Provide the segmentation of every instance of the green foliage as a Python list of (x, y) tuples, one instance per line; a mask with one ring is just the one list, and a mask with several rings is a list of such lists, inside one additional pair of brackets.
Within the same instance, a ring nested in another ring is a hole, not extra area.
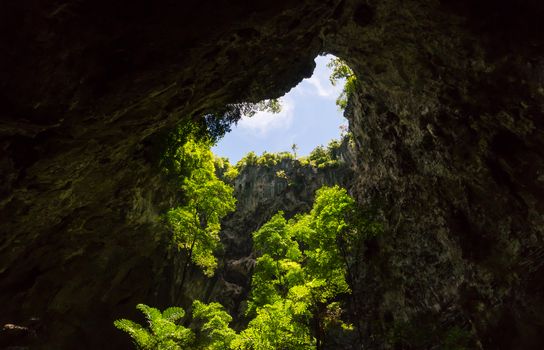
[(356, 209), (356, 205), (354, 199), (348, 195), (346, 190), (337, 186), (332, 187), (323, 187), (316, 191), (316, 198), (310, 214), (312, 218), (312, 226), (315, 230), (315, 234), (311, 238), (309, 242), (310, 247), (321, 248), (335, 245), (337, 236), (350, 227), (351, 223), (349, 221)]
[(248, 153), (236, 164), (236, 168), (240, 171), (243, 167), (248, 166), (254, 166), (256, 165), (259, 158), (256, 154), (256, 153), (252, 151)]
[(327, 164), (332, 160), (329, 154), (327, 154), (326, 149), (322, 146), (318, 146), (309, 154), (308, 159), (309, 163), (317, 167), (324, 167), (326, 163)]
[(254, 104), (250, 111), (245, 114), (251, 117), (252, 116), (257, 112), (259, 111), (263, 111), (277, 114), (281, 112), (282, 108), (281, 104), (279, 100), (280, 99), (267, 99)]
[(214, 160), (216, 172), (218, 178), (222, 179), (231, 184), (234, 182), (239, 173), (237, 168), (231, 165), (228, 158), (222, 157), (215, 157)]
[(249, 326), (238, 335), (231, 345), (231, 349), (274, 350), (298, 350), (315, 349), (315, 342), (310, 333), (309, 329), (306, 325), (308, 317), (308, 313), (304, 310), (299, 309), (293, 301), (287, 299), (278, 301), (266, 305), (258, 309), (256, 317), (250, 321)]
[(339, 155), (339, 151), (341, 146), (341, 141), (337, 140), (331, 140), (327, 146), (327, 152), (330, 156), (333, 159), (337, 159)]
[(211, 276), (218, 264), (213, 254), (219, 244), (220, 221), (225, 215), (234, 210), (235, 200), (233, 196), (233, 189), (218, 179), (216, 175), (213, 155), (209, 148), (209, 144), (189, 138), (176, 152), (177, 162), (187, 168), (181, 186), (184, 196), (184, 205), (169, 210), (166, 215), (166, 219), (173, 233), (172, 241), (174, 245), (187, 253), (187, 265), (191, 261), (202, 269), (206, 275)]
[(356, 81), (356, 77), (354, 73), (344, 61), (339, 58), (334, 58), (326, 65), (333, 70), (331, 75), (330, 80), (333, 86), (337, 84), (339, 80), (345, 79), (345, 83), (342, 92), (336, 101), (337, 106), (342, 110), (346, 108), (348, 100), (350, 96), (355, 90)]
[(333, 167), (337, 166), (340, 162), (339, 156), (340, 154), (340, 148), (343, 142), (336, 140), (331, 140), (326, 148), (322, 146), (317, 146), (309, 155), (309, 156), (301, 159), (301, 164), (308, 164), (314, 167), (321, 169), (329, 167)]
[(209, 111), (203, 115), (199, 116), (194, 116), (189, 120), (184, 120), (176, 127), (174, 131), (162, 136), (159, 142), (160, 154), (160, 162), (161, 168), (174, 177), (177, 176), (183, 176), (183, 171), (185, 167), (183, 164), (175, 164), (177, 150), (184, 145), (187, 140), (191, 138), (195, 140), (205, 142), (211, 145), (216, 144), (225, 134), (231, 130), (231, 126), (239, 121), (244, 116), (251, 117), (260, 111), (264, 111), (272, 113), (279, 113), (281, 110), (281, 105), (278, 99), (271, 99), (255, 103), (250, 103), (246, 102), (231, 104)]
[[(302, 166), (309, 165), (322, 169), (323, 168), (339, 166), (340, 162), (340, 149), (344, 141), (332, 140), (326, 147), (318, 146), (306, 157), (296, 158), (296, 151), (299, 147), (295, 144), (292, 145), (292, 153), (288, 152), (281, 152), (275, 153), (263, 152), (261, 156), (257, 156), (254, 151), (247, 153), (236, 165), (236, 169), (240, 171), (247, 166), (251, 166), (272, 167), (280, 163), (285, 160), (292, 160), (297, 159)], [(351, 137), (347, 133), (344, 137)]]
[(308, 158), (309, 162), (314, 166), (320, 169), (337, 166), (339, 164), (338, 160), (334, 158), (333, 154), (329, 152), (329, 150), (322, 147), (318, 146), (311, 152)]
[(236, 337), (236, 332), (228, 326), (232, 319), (232, 317), (227, 313), (221, 304), (214, 302), (206, 304), (197, 300), (193, 302), (193, 319), (203, 324), (199, 328), (198, 337), (197, 335), (199, 349), (213, 350), (226, 350), (230, 348), (230, 344)]
[[(149, 322), (149, 330), (129, 320), (117, 320), (114, 325), (130, 334), (140, 349), (195, 349), (218, 350), (237, 349), (242, 350), (311, 349), (320, 348), (329, 329), (335, 328), (350, 331), (351, 326), (342, 322), (341, 296), (351, 293), (346, 277), (353, 263), (347, 256), (346, 244), (357, 244), (359, 239), (371, 237), (379, 232), (379, 226), (361, 214), (356, 205), (345, 189), (335, 186), (318, 189), (313, 207), (309, 213), (297, 215), (289, 220), (285, 220), (284, 213), (280, 211), (253, 234), (254, 245), (258, 254), (251, 284), (251, 291), (247, 312), (252, 318), (247, 327), (238, 334), (228, 326), (232, 318), (219, 303), (205, 304), (197, 300), (193, 304), (193, 322), (190, 329), (174, 324), (185, 315), (182, 309), (171, 308), (161, 312), (143, 305), (137, 307), (144, 312)], [(172, 212), (181, 217), (173, 219), (173, 223), (191, 232), (209, 231), (195, 218), (199, 210), (190, 211), (200, 205), (194, 202), (189, 208)], [(461, 337), (454, 332), (446, 336), (445, 345), (455, 342)], [(190, 145), (188, 152), (206, 158), (205, 154)], [(198, 207), (202, 211), (217, 209), (218, 203)], [(196, 244), (189, 234), (189, 239), (180, 244), (185, 248)], [(187, 189), (189, 194), (193, 191), (206, 191), (205, 185)], [(187, 181), (195, 181), (203, 175), (210, 182), (209, 176), (199, 174)], [(216, 239), (207, 237), (202, 233), (205, 242)]]
[(263, 154), (259, 157), (257, 161), (257, 165), (261, 166), (270, 167), (274, 166), (279, 163), (283, 160), (288, 159), (293, 159), (293, 155), (288, 152), (284, 152), (274, 153), (263, 152)]
[(293, 156), (296, 160), (297, 156), (297, 152), (298, 148), (299, 148), (297, 144), (293, 143), (291, 147), (293, 154)]
[(283, 212), (280, 211), (275, 215), (257, 231), (253, 233), (253, 240), (255, 249), (262, 255), (257, 259), (252, 282), (252, 297), (248, 304), (248, 313), (254, 313), (256, 309), (267, 304), (271, 304), (282, 299), (294, 281), (300, 280), (302, 273), (299, 262), (302, 258), (302, 254), (298, 246), (297, 242), (293, 240), (292, 231), (288, 229), (288, 224), (284, 217)]
[(258, 159), (257, 161), (257, 165), (266, 167), (270, 167), (276, 165), (278, 162), (278, 158), (279, 158), (276, 154), (272, 153), (269, 153), (265, 151)]
[(288, 229), (290, 232), (289, 234), (298, 242), (307, 242), (310, 238), (310, 237), (314, 235), (314, 231), (310, 224), (312, 219), (310, 215), (306, 214), (296, 214), (290, 221), (289, 219), (289, 224)]
[(139, 303), (137, 308), (143, 312), (148, 322), (148, 328), (144, 327), (132, 321), (124, 319), (117, 320), (113, 323), (117, 328), (126, 332), (131, 336), (138, 349), (147, 350), (183, 350), (188, 349), (211, 350), (225, 350), (230, 349), (230, 344), (237, 337), (236, 332), (229, 327), (232, 318), (219, 303), (212, 303), (206, 304), (197, 300), (193, 302), (192, 311), (193, 321), (196, 325), (196, 332), (177, 323), (185, 316), (184, 310), (178, 307), (171, 307), (161, 312), (157, 309)]
[(306, 246), (306, 266), (307, 274), (313, 278), (307, 282), (307, 286), (313, 294), (313, 298), (321, 303), (326, 303), (336, 296), (350, 291), (345, 277), (346, 273), (346, 263), (337, 243), (347, 230), (357, 230), (350, 219), (356, 208), (355, 201), (348, 195), (346, 190), (335, 185), (334, 187), (323, 187), (316, 192), (316, 198), (308, 220), (311, 233), (304, 242)]
[(181, 124), (172, 132), (171, 132), (163, 138), (162, 152), (159, 162), (161, 169), (168, 177), (177, 182), (181, 182), (184, 177), (188, 176), (197, 164), (189, 159), (184, 154), (184, 145), (189, 141), (205, 143), (211, 146), (211, 142), (202, 129), (202, 126), (197, 123), (191, 122), (187, 123)]
[(246, 102), (240, 103), (230, 104), (205, 114), (203, 118), (199, 118), (197, 123), (199, 124), (201, 130), (205, 130), (206, 134), (212, 143), (215, 143), (227, 133), (231, 130), (232, 124), (236, 124), (243, 116), (251, 117), (260, 111), (264, 111), (272, 113), (279, 113), (281, 110), (281, 105), (278, 99), (272, 99), (268, 100), (264, 100), (257, 103), (250, 103)]
[(254, 166), (256, 165), (264, 167), (272, 167), (278, 164), (282, 161), (288, 159), (294, 159), (294, 155), (288, 152), (271, 153), (264, 151), (261, 156), (257, 156), (254, 152), (250, 152), (245, 156), (236, 164), (236, 168), (240, 171), (247, 166)]
[[(346, 275), (349, 264), (345, 255), (338, 245), (338, 241), (354, 240), (350, 235), (356, 234), (359, 229), (356, 225), (359, 223), (355, 201), (347, 193), (345, 189), (336, 186), (322, 188), (316, 192), (316, 198), (312, 209), (309, 214), (298, 215), (288, 221), (284, 217), (283, 212), (279, 212), (253, 234), (254, 246), (260, 256), (257, 260), (253, 276), (251, 294), (247, 310), (248, 314), (256, 315), (254, 323), (263, 322), (272, 305), (276, 314), (281, 309), (287, 315), (274, 315), (278, 318), (287, 317), (293, 329), (305, 329), (308, 334), (313, 334), (316, 340), (299, 342), (303, 347), (321, 343), (325, 329), (333, 324), (341, 324), (339, 307), (334, 301), (341, 295), (349, 293), (350, 289), (346, 279)], [(259, 342), (263, 342), (263, 349), (278, 345), (261, 335)], [(289, 339), (297, 336), (281, 334), (282, 338)], [(336, 310), (336, 316), (332, 318), (332, 310)], [(250, 329), (243, 334), (252, 334)], [(259, 323), (260, 327), (269, 327)], [(314, 329), (310, 332), (311, 325)]]
[(114, 323), (115, 327), (126, 332), (130, 335), (138, 349), (147, 350), (179, 350), (186, 349), (194, 340), (194, 335), (191, 330), (175, 323), (185, 315), (183, 309), (176, 307), (171, 307), (165, 310), (161, 313), (158, 309), (153, 308), (143, 304), (138, 304), (137, 307), (146, 317), (148, 324), (148, 329), (132, 321), (125, 319), (116, 320)]
[(285, 257), (287, 251), (293, 242), (288, 235), (286, 229), (287, 223), (282, 212), (281, 211), (276, 214), (257, 231), (253, 233), (253, 243), (256, 250), (272, 256), (276, 260)]
[(285, 171), (286, 170), (279, 170), (277, 171), (276, 172), (276, 177), (289, 181), (289, 178)]
[(228, 168), (228, 169), (224, 174), (225, 177), (228, 181), (233, 182), (237, 177), (239, 173), (238, 169), (236, 167), (232, 166)]

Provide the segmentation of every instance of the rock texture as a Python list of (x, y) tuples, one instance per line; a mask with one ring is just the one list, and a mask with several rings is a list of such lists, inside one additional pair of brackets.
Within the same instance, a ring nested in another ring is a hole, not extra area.
[(368, 245), (365, 266), (361, 267), (358, 285), (360, 316), (365, 332), (364, 342), (368, 348), (443, 348), (456, 343), (471, 348), (500, 349), (538, 349), (543, 347), (544, 267), (542, 258), (544, 225), (544, 129), (544, 70), (542, 30), (542, 5), (528, 1), (514, 4), (506, 1), (488, 2), (369, 1), (363, 4), (347, 4), (340, 30), (326, 41), (326, 48), (344, 58), (358, 75), (359, 87), (346, 113), (359, 150), (357, 191), (359, 202), (381, 207), (387, 226), (385, 234)]
[[(358, 76), (359, 86), (347, 113), (357, 146), (358, 201), (380, 207), (388, 228), (382, 237), (368, 244), (358, 283), (358, 312), (365, 329), (365, 348), (444, 348), (446, 339), (469, 335), (471, 347), (497, 349), (543, 349), (544, 267), (543, 229), (544, 199), (543, 161), (544, 73), (543, 4), (537, 0), (449, 0), (213, 1), (144, 2), (85, 0), (71, 2), (22, 0), (0, 4), (0, 288), (1, 322), (30, 330), (0, 339), (1, 346), (27, 344), (36, 338), (32, 348), (128, 348), (111, 326), (112, 319), (129, 314), (138, 301), (165, 305), (181, 297), (175, 287), (175, 262), (163, 244), (164, 234), (155, 220), (174, 200), (176, 194), (158, 174), (152, 139), (180, 120), (199, 117), (205, 111), (230, 102), (277, 97), (311, 73), (315, 55), (326, 50), (347, 61)], [(20, 328), (4, 327), (1, 334)]]
[(258, 229), (280, 210), (289, 218), (298, 213), (308, 212), (312, 207), (315, 195), (315, 191), (323, 186), (331, 186), (338, 185), (348, 189), (353, 183), (354, 174), (352, 167), (354, 163), (353, 155), (346, 137), (336, 155), (339, 161), (337, 165), (320, 168), (308, 164), (302, 165), (299, 160), (285, 159), (274, 165), (267, 166), (259, 165), (246, 165), (234, 181), (234, 194), (237, 200), (236, 211), (223, 221), (221, 235), (224, 251), (221, 258), (223, 263), (218, 269), (215, 279), (211, 281), (209, 297), (222, 303), (231, 313), (235, 318), (236, 323), (243, 322), (244, 303), (247, 298), (250, 287), (251, 276), (255, 262), (251, 234)]
[(156, 225), (158, 215), (173, 203), (175, 191), (158, 175), (153, 137), (178, 122), (201, 116), (206, 111), (230, 102), (253, 101), (281, 95), (314, 70), (313, 59), (321, 49), (320, 30), (333, 13), (337, 2), (280, 0), (270, 1), (107, 1), (24, 1), (0, 4), (1, 119), (0, 124), (0, 282), (1, 324), (29, 325), (31, 319), (39, 319), (37, 338), (28, 340), (33, 348), (82, 349), (130, 348), (128, 340), (112, 327), (113, 320), (121, 316), (135, 317), (134, 305), (142, 301), (163, 307), (179, 300), (175, 262), (168, 261), (169, 252), (161, 244), (165, 233)]

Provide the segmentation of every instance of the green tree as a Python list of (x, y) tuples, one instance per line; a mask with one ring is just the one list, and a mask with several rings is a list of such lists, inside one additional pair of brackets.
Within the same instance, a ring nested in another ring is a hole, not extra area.
[(354, 73), (351, 69), (342, 59), (338, 58), (332, 58), (326, 66), (333, 70), (329, 79), (334, 87), (340, 81), (345, 80), (344, 86), (340, 95), (336, 101), (337, 106), (342, 110), (346, 108), (348, 100), (351, 94), (355, 91), (356, 77)]
[(259, 157), (257, 156), (255, 152), (251, 151), (252, 152), (247, 153), (242, 159), (238, 161), (235, 167), (240, 171), (245, 167), (248, 166), (256, 165), (258, 161)]
[(235, 200), (233, 196), (233, 189), (218, 179), (215, 173), (214, 160), (213, 155), (209, 148), (210, 144), (189, 139), (179, 150), (177, 154), (179, 163), (191, 169), (189, 174), (184, 178), (181, 187), (184, 197), (184, 205), (172, 209), (167, 212), (166, 219), (173, 233), (172, 243), (187, 254), (182, 274), (181, 288), (183, 288), (189, 266), (193, 263), (200, 267), (208, 277), (213, 274), (218, 262), (213, 254), (219, 244), (220, 221), (225, 215), (234, 210)]
[(380, 226), (358, 208), (345, 189), (335, 186), (318, 189), (312, 210), (307, 214), (299, 214), (287, 221), (280, 211), (252, 235), (258, 256), (251, 283), (251, 292), (247, 313), (253, 316), (246, 329), (238, 334), (228, 326), (232, 318), (219, 303), (205, 304), (199, 301), (193, 302), (193, 316), (191, 330), (175, 325), (175, 321), (183, 317), (183, 310), (176, 308), (162, 314), (157, 310), (141, 305), (150, 323), (150, 331), (128, 320), (116, 320), (116, 326), (128, 332), (140, 348), (183, 349), (219, 350), (236, 349), (242, 350), (311, 349), (322, 349), (328, 332), (339, 326), (345, 331), (352, 331), (350, 326), (343, 324), (341, 302), (351, 291), (348, 282), (351, 268), (361, 262), (349, 257), (359, 248), (350, 251), (349, 245), (360, 246), (360, 240), (376, 236), (380, 231)]
[(298, 148), (299, 148), (297, 144), (293, 143), (291, 147), (293, 154), (293, 155), (296, 160), (297, 156), (297, 152)]
[(137, 348), (143, 350), (184, 350), (188, 349), (209, 350), (229, 350), (231, 342), (236, 338), (236, 332), (228, 326), (232, 319), (220, 303), (212, 303), (206, 304), (197, 300), (193, 302), (192, 310), (193, 330), (177, 324), (185, 315), (184, 309), (177, 307), (170, 307), (163, 312), (143, 304), (138, 304), (137, 308), (143, 312), (148, 322), (147, 328), (127, 319), (116, 320), (114, 324), (117, 328), (126, 332), (131, 336)]
[(330, 155), (329, 155), (324, 147), (320, 145), (321, 146), (317, 146), (314, 150), (313, 149), (308, 157), (308, 158), (311, 164), (317, 167), (319, 167), (326, 164), (331, 160)]
[(197, 346), (199, 349), (212, 350), (225, 350), (229, 349), (232, 342), (236, 337), (236, 333), (233, 329), (229, 327), (229, 323), (232, 321), (232, 317), (227, 313), (222, 305), (216, 302), (206, 304), (198, 300), (194, 301), (192, 306), (193, 320), (200, 323), (197, 327)]
[(282, 211), (281, 211), (276, 214), (258, 230), (253, 233), (253, 241), (255, 249), (259, 252), (270, 255), (275, 261), (286, 257), (287, 253), (296, 246), (299, 246), (293, 240), (287, 228), (287, 222)]
[(288, 230), (288, 226), (283, 213), (281, 211), (276, 214), (258, 230), (253, 233), (253, 240), (255, 249), (261, 256), (257, 259), (254, 273), (252, 279), (251, 299), (248, 303), (248, 313), (254, 313), (256, 309), (267, 304), (271, 304), (282, 299), (286, 296), (288, 289), (301, 274), (301, 268), (299, 262), (302, 256), (297, 243), (292, 236), (292, 231)]
[(304, 318), (292, 318), (289, 322), (298, 323), (297, 327), (311, 329), (315, 340), (314, 344), (317, 349), (321, 349), (329, 324), (328, 320), (332, 305), (340, 295), (351, 293), (346, 278), (348, 264), (337, 243), (348, 233), (357, 232), (355, 216), (357, 210), (355, 202), (347, 193), (345, 189), (336, 186), (320, 188), (317, 192), (313, 207), (309, 214), (299, 215), (288, 221), (284, 217), (283, 212), (279, 212), (253, 234), (254, 245), (256, 250), (260, 255), (257, 260), (252, 280), (251, 298), (248, 304), (248, 312), (259, 316), (263, 307), (289, 302), (290, 307), (312, 316)]
[(121, 319), (114, 322), (115, 327), (128, 333), (131, 337), (138, 350), (178, 350), (187, 349), (189, 345), (193, 343), (194, 339), (194, 333), (189, 329), (175, 323), (183, 318), (185, 314), (184, 310), (178, 307), (172, 307), (168, 308), (161, 313), (159, 310), (148, 306), (144, 304), (138, 304), (137, 309), (141, 311), (146, 317), (148, 324), (147, 328), (127, 319)]
[(230, 184), (233, 184), (235, 180), (239, 173), (237, 168), (231, 165), (228, 158), (222, 157), (214, 156), (214, 161), (217, 177), (225, 181)]
[(231, 130), (231, 126), (239, 121), (243, 116), (250, 117), (261, 111), (273, 113), (277, 113), (281, 112), (281, 102), (277, 99), (268, 99), (255, 103), (245, 102), (226, 105), (206, 113), (203, 117), (196, 119), (202, 134), (204, 134), (214, 143), (215, 143)]
[(231, 344), (231, 349), (244, 350), (306, 350), (315, 348), (315, 342), (306, 326), (306, 320), (309, 316), (308, 312), (303, 308), (298, 307), (293, 301), (287, 299), (283, 299), (270, 304), (268, 304), (258, 309), (256, 317), (249, 322), (248, 327), (239, 334)]

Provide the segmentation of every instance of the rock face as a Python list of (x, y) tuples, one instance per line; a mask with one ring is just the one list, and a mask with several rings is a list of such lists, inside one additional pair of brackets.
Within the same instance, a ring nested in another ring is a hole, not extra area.
[(164, 245), (164, 232), (157, 223), (158, 215), (175, 202), (175, 193), (159, 175), (152, 139), (181, 119), (196, 118), (206, 111), (230, 102), (278, 97), (311, 72), (315, 55), (328, 51), (346, 60), (358, 76), (359, 85), (347, 113), (358, 150), (356, 190), (359, 202), (381, 207), (387, 230), (378, 240), (368, 243), (358, 282), (358, 311), (365, 326), (366, 348), (442, 348), (470, 337), (469, 346), (496, 349), (543, 349), (544, 270), (543, 259), (544, 195), (544, 38), (544, 6), (541, 1), (318, 0), (133, 2), (81, 1), (67, 3), (23, 0), (0, 5), (1, 122), (0, 126), (0, 322), (30, 329), (21, 337), (1, 337), (0, 346), (32, 344), (32, 348), (128, 348), (110, 323), (119, 316), (133, 317), (132, 308), (138, 301), (163, 306), (177, 300), (175, 259)]
[(500, 349), (536, 349), (544, 347), (543, 329), (544, 283), (543, 247), (544, 213), (544, 137), (543, 126), (544, 78), (543, 41), (535, 35), (542, 30), (542, 21), (536, 21), (536, 16), (542, 15), (542, 5), (527, 1), (516, 5), (504, 1), (475, 4), (468, 2), (381, 1), (355, 5), (345, 12), (340, 30), (326, 41), (326, 48), (342, 56), (359, 76), (359, 86), (346, 113), (358, 147), (358, 202), (381, 206), (388, 227), (384, 235), (367, 247), (366, 265), (361, 268), (358, 299), (367, 348), (444, 348), (456, 342), (471, 348)]
[(352, 168), (354, 161), (352, 152), (346, 137), (340, 148), (337, 156), (339, 160), (337, 165), (318, 168), (309, 164), (302, 165), (299, 160), (285, 159), (276, 164), (267, 166), (259, 165), (246, 165), (234, 181), (234, 194), (237, 200), (236, 211), (223, 221), (221, 235), (224, 251), (222, 258), (222, 264), (218, 269), (215, 279), (211, 281), (209, 297), (222, 303), (236, 319), (243, 319), (243, 303), (247, 298), (249, 290), (252, 271), (255, 263), (255, 256), (253, 250), (251, 235), (281, 209), (288, 219), (297, 213), (308, 212), (312, 207), (315, 195), (315, 191), (323, 186), (331, 186), (338, 185), (348, 189), (352, 184), (354, 176)]
[(134, 2), (93, 0), (62, 3), (51, 1), (19, 1), (0, 5), (1, 122), (0, 127), (0, 299), (2, 307), (1, 324), (32, 325), (38, 330), (38, 337), (9, 344), (22, 345), (31, 342), (33, 348), (82, 349), (130, 348), (129, 340), (112, 327), (113, 320), (120, 317), (135, 317), (134, 304), (144, 302), (163, 307), (182, 299), (177, 286), (177, 267), (163, 244), (165, 232), (157, 225), (158, 215), (174, 203), (174, 191), (159, 175), (152, 138), (178, 122), (198, 117), (205, 111), (231, 102), (254, 101), (281, 95), (314, 70), (313, 58), (321, 51), (320, 29), (331, 17), (338, 1), (306, 3), (292, 0), (243, 2), (217, 1)]

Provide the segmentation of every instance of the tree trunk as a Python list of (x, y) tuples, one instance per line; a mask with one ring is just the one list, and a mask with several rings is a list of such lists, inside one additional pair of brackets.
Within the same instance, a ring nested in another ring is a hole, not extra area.
[(195, 243), (196, 243), (196, 231), (195, 233), (187, 256), (182, 274), (182, 279), (180, 285), (180, 289), (183, 294), (183, 289), (188, 269), (190, 265), (193, 251)]

